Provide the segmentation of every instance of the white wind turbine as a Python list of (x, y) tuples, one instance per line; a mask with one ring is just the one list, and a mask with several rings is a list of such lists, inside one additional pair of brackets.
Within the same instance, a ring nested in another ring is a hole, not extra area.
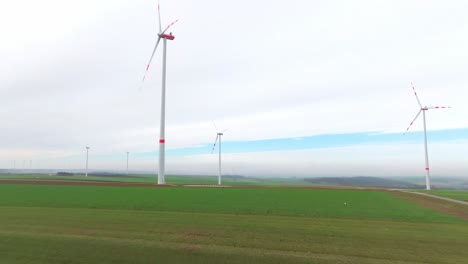
[[(217, 132), (217, 135), (215, 141), (213, 145), (212, 152), (212, 154), (214, 150), (217, 142), (219, 141), (218, 147), (219, 149), (219, 162), (218, 167), (218, 185), (221, 185), (221, 178), (222, 174), (221, 167), (221, 155), (222, 151), (221, 145), (222, 147), (222, 142), (221, 137), (222, 137), (224, 132), (228, 130), (227, 129), (221, 132)], [(216, 131), (218, 131), (216, 127), (215, 125)]]
[(129, 170), (128, 172), (129, 168), (129, 153), (131, 153), (127, 151), (126, 154), (126, 173), (127, 177), (129, 174)]
[(88, 146), (86, 146), (86, 164), (85, 177), (89, 176), (88, 175), (88, 156), (90, 147)]
[(171, 23), (162, 31), (161, 25), (160, 8), (158, 1), (158, 11), (159, 29), (158, 38), (148, 63), (146, 69), (142, 82), (144, 82), (153, 58), (161, 39), (163, 39), (163, 54), (162, 77), (161, 102), (161, 109), (160, 128), (159, 151), (159, 163), (158, 180), (158, 184), (165, 184), (165, 99), (166, 67), (166, 47), (167, 45), (166, 40), (174, 40), (175, 37), (171, 34), (173, 33), (166, 34), (166, 31), (174, 24), (179, 20), (176, 20)]
[(404, 134), (406, 134), (410, 128), (422, 112), (423, 114), (424, 139), (425, 154), (425, 158), (426, 184), (426, 189), (429, 190), (431, 189), (430, 182), (429, 162), (428, 155), (427, 139), (426, 124), (426, 117), (425, 112), (430, 109), (441, 109), (450, 108), (450, 106), (423, 106), (420, 101), (417, 95), (416, 91), (412, 82), (411, 81), (412, 88), (414, 92), (414, 94), (420, 107), (420, 109), (415, 117), (406, 130)]

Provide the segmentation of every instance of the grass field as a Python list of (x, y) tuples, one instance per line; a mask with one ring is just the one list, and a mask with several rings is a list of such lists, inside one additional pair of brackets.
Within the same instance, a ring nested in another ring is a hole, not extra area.
[(386, 192), (361, 190), (332, 190), (257, 188), (186, 188), (182, 187), (164, 188), (138, 187), (66, 186), (0, 184), (0, 263), (463, 263), (468, 257), (465, 249), (468, 245), (468, 222), (461, 219), (421, 207)]
[(422, 192), (434, 195), (450, 198), (464, 201), (468, 201), (468, 191), (458, 190), (431, 190), (429, 191), (420, 191)]

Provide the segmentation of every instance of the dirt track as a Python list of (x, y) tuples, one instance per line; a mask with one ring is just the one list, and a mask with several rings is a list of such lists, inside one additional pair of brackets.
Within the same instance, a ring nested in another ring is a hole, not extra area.
[(466, 204), (450, 201), (442, 197), (420, 195), (419, 193), (415, 193), (404, 191), (394, 190), (396, 191), (388, 191), (396, 196), (412, 202), (421, 206), (429, 208), (447, 214), (458, 217), (465, 220), (468, 220), (468, 207)]

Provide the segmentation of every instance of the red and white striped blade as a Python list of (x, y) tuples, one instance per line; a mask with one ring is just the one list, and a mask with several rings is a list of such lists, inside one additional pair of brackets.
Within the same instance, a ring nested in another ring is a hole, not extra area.
[(422, 107), (423, 107), (417, 95), (417, 93), (413, 84), (413, 82), (411, 82), (412, 88), (414, 92), (414, 94), (418, 102), (418, 103), (422, 109)]
[(215, 141), (213, 145), (212, 152), (210, 153), (213, 153), (218, 139), (219, 135), (217, 134)]
[(422, 109), (420, 110), (419, 111), (415, 117), (406, 130), (404, 134), (405, 135), (413, 124), (423, 110)]
[(144, 83), (145, 79), (151, 64), (153, 58), (159, 44), (161, 39), (162, 38), (158, 36), (158, 39), (154, 48), (151, 56), (146, 68), (145, 73), (142, 80), (142, 83)]
[(428, 106), (427, 109), (441, 109), (452, 108), (450, 106)]
[(180, 20), (178, 20), (178, 19), (174, 21), (167, 26), (164, 31), (163, 31), (159, 34), (162, 35), (171, 27)]

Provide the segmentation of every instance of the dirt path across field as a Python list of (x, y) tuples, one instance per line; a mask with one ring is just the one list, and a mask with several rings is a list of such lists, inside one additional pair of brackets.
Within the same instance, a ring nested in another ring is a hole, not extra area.
[(464, 201), (450, 198), (446, 197), (443, 197), (429, 194), (425, 193), (415, 192), (404, 191), (407, 192), (412, 193), (429, 197), (431, 197), (447, 201), (463, 204), (468, 206), (468, 201)]
[(468, 221), (468, 203), (463, 201), (427, 194), (402, 190), (387, 190), (391, 193), (396, 196), (410, 201), (424, 207), (430, 208), (434, 210), (460, 218)]

